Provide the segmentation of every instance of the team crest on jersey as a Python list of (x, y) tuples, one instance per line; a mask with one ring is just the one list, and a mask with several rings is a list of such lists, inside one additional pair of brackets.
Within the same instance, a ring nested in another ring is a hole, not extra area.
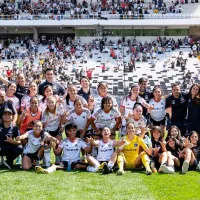
[(136, 143), (134, 143), (134, 147), (137, 147), (139, 145)]
[(185, 101), (184, 97), (182, 97), (180, 98), (181, 102), (184, 102)]
[(77, 145), (79, 144), (75, 144), (75, 147), (79, 146)]
[(161, 105), (164, 105), (164, 102), (161, 102)]
[(85, 119), (85, 116), (84, 116), (81, 118)]
[(172, 100), (171, 103), (174, 104), (175, 104), (175, 100)]
[(138, 124), (140, 127), (142, 125), (140, 121)]
[(111, 117), (113, 117), (112, 113), (110, 116)]

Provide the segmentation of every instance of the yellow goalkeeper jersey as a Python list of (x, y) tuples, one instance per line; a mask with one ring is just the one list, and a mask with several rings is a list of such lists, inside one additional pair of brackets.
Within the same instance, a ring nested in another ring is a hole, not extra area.
[(140, 147), (144, 148), (142, 149), (144, 150), (148, 148), (146, 144), (144, 143), (143, 139), (135, 135), (134, 136), (134, 137), (132, 141), (129, 140), (128, 136), (125, 137), (126, 141), (130, 144), (128, 144), (124, 147), (122, 151), (125, 157), (127, 163), (133, 163), (137, 156), (138, 156)]

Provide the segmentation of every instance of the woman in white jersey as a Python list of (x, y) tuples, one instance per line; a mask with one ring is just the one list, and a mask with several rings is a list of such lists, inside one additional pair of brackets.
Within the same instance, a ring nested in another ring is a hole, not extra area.
[(133, 111), (133, 115), (128, 115), (127, 122), (129, 123), (133, 123), (135, 128), (135, 134), (138, 135), (142, 138), (146, 137), (145, 136), (145, 134), (148, 130), (147, 125), (147, 119), (142, 115), (143, 109), (141, 104), (137, 103), (134, 106)]
[(149, 104), (151, 105), (152, 109), (149, 113), (150, 113), (150, 122), (151, 122), (153, 126), (161, 126), (163, 133), (165, 133), (166, 129), (166, 113), (165, 109), (166, 105), (166, 100), (163, 96), (163, 92), (162, 91), (161, 86), (155, 86), (153, 89), (152, 94), (152, 98), (150, 99)]
[(105, 127), (107, 127), (111, 129), (111, 133), (114, 134), (116, 129), (118, 128), (121, 123), (121, 115), (118, 110), (114, 107), (113, 108), (113, 103), (112, 98), (108, 96), (103, 98), (101, 104), (101, 108), (99, 109), (93, 113), (91, 119), (90, 117), (90, 122), (93, 128), (97, 135), (101, 134), (101, 130)]
[(90, 155), (87, 156), (87, 159), (89, 165), (91, 165), (87, 167), (87, 171), (92, 172), (96, 172), (100, 169), (104, 174), (111, 172), (111, 170), (115, 163), (116, 162), (117, 154), (118, 153), (114, 152), (114, 147), (119, 146), (123, 144), (123, 141), (117, 141), (113, 140), (110, 138), (111, 134), (110, 128), (106, 127), (102, 129), (102, 139), (98, 140), (90, 139), (90, 143), (94, 144), (92, 145), (98, 147), (98, 152), (97, 159), (96, 159)]
[(101, 102), (103, 98), (108, 96), (112, 98), (113, 104), (113, 105), (116, 109), (118, 107), (116, 99), (111, 95), (108, 92), (108, 83), (106, 82), (100, 82), (97, 88), (98, 92), (98, 94), (96, 95), (94, 95), (94, 111), (96, 111), (101, 108)]
[(42, 159), (44, 155), (44, 151), (48, 146), (46, 145), (45, 147), (44, 142), (45, 140), (49, 140), (51, 142), (52, 146), (54, 146), (59, 143), (58, 142), (55, 138), (51, 137), (47, 132), (43, 131), (43, 125), (41, 121), (35, 121), (33, 128), (34, 129), (27, 132), (23, 135), (17, 137), (17, 140), (22, 140), (27, 139), (28, 141), (26, 145), (23, 150), (22, 167), (22, 169), (27, 170), (31, 168), (32, 166), (32, 161), (34, 160), (38, 161)]
[(15, 83), (11, 82), (10, 84), (9, 82), (7, 87), (6, 94), (6, 100), (9, 100), (13, 102), (13, 104), (17, 111), (18, 111), (20, 107), (19, 103), (19, 99), (14, 95), (16, 91), (17, 85)]
[(30, 107), (30, 101), (31, 97), (35, 96), (39, 96), (37, 94), (38, 88), (36, 83), (35, 82), (31, 82), (29, 85), (29, 89), (28, 94), (27, 94), (22, 97), (21, 104), (21, 112), (29, 107)]
[(147, 108), (151, 109), (150, 105), (141, 97), (139, 95), (140, 88), (139, 85), (135, 84), (136, 85), (132, 85), (131, 90), (128, 96), (125, 96), (122, 100), (120, 106), (120, 112), (123, 117), (122, 124), (122, 134), (124, 135), (126, 132), (125, 128), (126, 124), (126, 120), (128, 117), (128, 115), (132, 115), (133, 113), (133, 108), (135, 104), (135, 103), (139, 103), (143, 106)]
[[(64, 123), (66, 116), (63, 108), (61, 104), (57, 104), (56, 102), (56, 98), (53, 96), (51, 96), (47, 98), (47, 106), (45, 110), (42, 114), (42, 118), (41, 120), (44, 125), (44, 129), (52, 136), (59, 140), (59, 142), (62, 138), (61, 134), (60, 133), (60, 129)], [(46, 155), (45, 153), (45, 159), (48, 160), (48, 164), (49, 166), (50, 153), (49, 151)], [(60, 158), (57, 155), (56, 158), (56, 163), (59, 163)]]
[(87, 131), (87, 129), (86, 129), (89, 125), (89, 120), (91, 116), (90, 110), (86, 108), (83, 107), (83, 104), (81, 100), (80, 99), (76, 99), (74, 102), (74, 106), (75, 108), (69, 111), (66, 118), (67, 122), (73, 124), (77, 126), (77, 137), (79, 137), (84, 138)]
[(85, 169), (86, 171), (87, 165), (87, 164), (81, 161), (80, 156), (81, 149), (88, 153), (90, 153), (92, 149), (92, 145), (88, 146), (87, 145), (82, 139), (76, 137), (76, 131), (77, 127), (76, 126), (72, 124), (69, 124), (65, 126), (65, 130), (67, 138), (63, 139), (60, 143), (58, 147), (59, 148), (55, 148), (54, 152), (58, 155), (62, 154), (62, 161), (60, 165), (53, 165), (45, 170), (40, 168), (39, 171), (45, 173), (50, 173), (56, 171), (56, 169), (64, 169), (68, 171), (80, 169)]
[(63, 100), (64, 109), (68, 112), (73, 109), (74, 109), (74, 102), (77, 98), (81, 100), (84, 107), (87, 107), (88, 105), (86, 101), (83, 97), (78, 95), (77, 93), (77, 89), (75, 85), (70, 85), (68, 88), (68, 93), (64, 95)]

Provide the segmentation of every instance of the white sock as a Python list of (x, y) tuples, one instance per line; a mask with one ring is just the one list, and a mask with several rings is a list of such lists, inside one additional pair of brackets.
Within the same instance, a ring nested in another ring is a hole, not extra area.
[(44, 152), (44, 161), (46, 162), (42, 163), (45, 165), (43, 166), (50, 167), (51, 163), (50, 162), (50, 149), (45, 149)]
[(52, 166), (47, 168), (46, 171), (47, 169), (48, 173), (54, 173), (52, 172), (56, 171), (56, 167), (57, 166), (53, 165)]
[(114, 166), (114, 162), (110, 161), (108, 163), (108, 168), (110, 169)]

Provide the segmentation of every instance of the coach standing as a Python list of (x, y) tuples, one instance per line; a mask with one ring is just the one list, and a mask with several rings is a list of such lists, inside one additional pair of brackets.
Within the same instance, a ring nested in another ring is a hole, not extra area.
[(54, 95), (63, 96), (65, 94), (65, 90), (63, 86), (59, 83), (54, 80), (54, 73), (52, 68), (47, 68), (45, 71), (45, 76), (46, 80), (40, 84), (38, 90), (39, 90), (39, 94), (44, 96), (44, 89), (46, 85), (51, 85), (53, 89), (53, 93)]
[[(141, 77), (138, 82), (138, 84), (140, 87), (140, 89), (139, 96), (143, 98), (147, 102), (148, 104), (151, 96), (151, 90), (150, 92), (147, 88), (148, 83), (148, 79), (144, 77)], [(143, 105), (143, 114), (147, 119), (148, 117), (148, 115), (147, 110)]]
[(172, 87), (172, 94), (167, 97), (166, 102), (166, 108), (171, 108), (171, 125), (173, 125), (177, 126), (180, 130), (181, 131), (181, 135), (185, 135), (186, 133), (186, 122), (187, 108), (188, 94), (184, 93), (180, 91), (180, 85), (178, 84), (173, 84)]

